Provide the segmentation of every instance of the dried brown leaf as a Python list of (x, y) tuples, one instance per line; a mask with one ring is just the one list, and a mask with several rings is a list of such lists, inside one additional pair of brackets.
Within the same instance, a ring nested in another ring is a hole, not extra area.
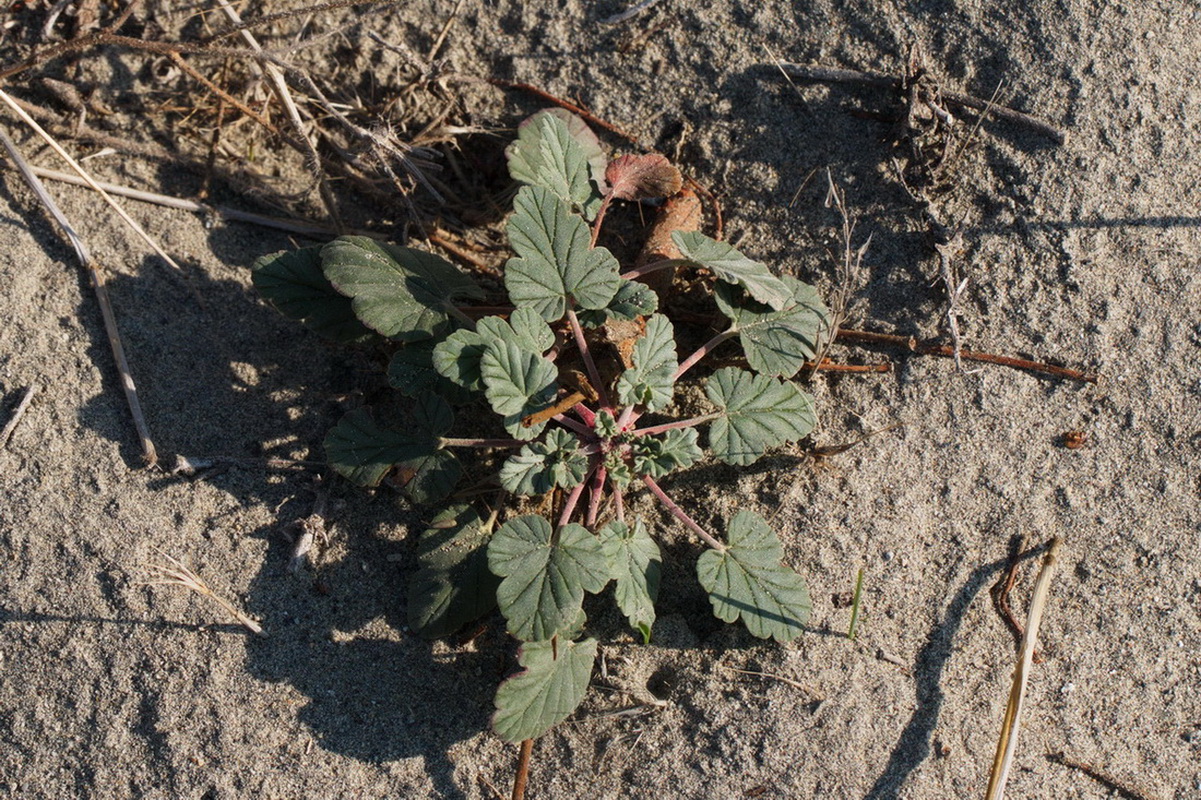
[(656, 197), (669, 197), (679, 192), (682, 186), (682, 178), (680, 172), (664, 156), (657, 154), (631, 155), (622, 156), (610, 162), (606, 170), (605, 177), (611, 188), (611, 196), (616, 199), (633, 200)]

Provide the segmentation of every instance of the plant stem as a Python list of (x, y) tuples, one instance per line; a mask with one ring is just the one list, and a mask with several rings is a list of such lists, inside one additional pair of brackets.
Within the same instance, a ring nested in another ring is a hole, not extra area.
[(601, 501), (603, 497), (603, 490), (607, 476), (607, 469), (601, 464), (595, 471), (591, 488), (589, 504), (585, 521), (585, 527), (592, 530), (596, 523)]
[(513, 448), (522, 446), (525, 442), (514, 439), (484, 439), (442, 437), (438, 438), (438, 448), (443, 449), (449, 447), (459, 447), (485, 449), (490, 448)]
[(469, 330), (474, 331), (476, 328), (476, 320), (467, 315), (463, 310), (456, 306), (448, 304), (443, 307), (450, 315), (461, 322)]
[(717, 334), (681, 363), (673, 376), (673, 381), (678, 379), (693, 366), (717, 347), (727, 340), (737, 335), (737, 329), (729, 329), (721, 333)]
[(577, 415), (579, 415), (583, 423), (591, 429), (595, 426), (595, 422), (596, 414), (592, 410), (582, 403), (577, 403), (573, 409)]
[(635, 405), (629, 405), (623, 409), (622, 413), (616, 421), (616, 427), (618, 432), (622, 432), (636, 420), (636, 409)]
[(661, 503), (667, 508), (670, 513), (691, 530), (701, 539), (712, 548), (720, 552), (725, 552), (726, 547), (698, 524), (672, 500), (649, 475), (642, 478), (644, 483)]
[(568, 523), (591, 477), (593, 472), (597, 467), (599, 462), (594, 458), (584, 479), (572, 489), (564, 504), (563, 509), (558, 522), (558, 527), (560, 528)]
[(519, 760), (512, 793), (511, 800), (524, 800), (534, 740), (532, 738), (522, 741), (520, 747)]
[(623, 493), (619, 487), (614, 484), (611, 488), (612, 494), (614, 499), (616, 519), (620, 522), (625, 522), (625, 513)]
[(592, 228), (590, 247), (595, 247), (597, 242), (603, 221), (608, 208), (611, 202), (612, 194), (610, 193), (605, 196), (598, 212)]
[(679, 259), (667, 259), (654, 262), (621, 273), (620, 277), (627, 280), (633, 280), (661, 270), (695, 264), (690, 260), (681, 258)]
[(649, 427), (636, 429), (630, 432), (638, 436), (659, 434), (674, 429), (693, 427), (697, 425), (705, 423), (722, 416), (722, 413), (716, 412), (684, 420), (680, 420)]
[(583, 330), (573, 309), (568, 309), (567, 314), (576, 344), (586, 368), (590, 380), (597, 393), (601, 406), (607, 410), (611, 409), (605, 387), (595, 362), (591, 355)]
[(852, 613), (848, 631), (848, 638), (853, 641), (856, 639), (857, 631), (856, 629), (860, 613), (862, 592), (865, 570), (862, 566), (858, 572), (855, 591), (852, 603)]
[(591, 428), (584, 424), (563, 414), (559, 414), (551, 418), (551, 419), (566, 428), (580, 435), (585, 436), (591, 435), (593, 432)]

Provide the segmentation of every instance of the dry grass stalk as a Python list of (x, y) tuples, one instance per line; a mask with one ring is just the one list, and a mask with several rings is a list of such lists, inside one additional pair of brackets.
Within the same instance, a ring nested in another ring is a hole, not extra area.
[[(0, 430), (0, 451), (6, 446), (11, 436), (28, 407), (37, 389), (36, 385), (30, 385), (25, 391), (20, 401), (2, 430)], [(4, 136), (1, 132), (0, 136)]]
[(1049, 543), (1034, 587), (1017, 666), (1015, 670), (1008, 704), (998, 743), (986, 796), (986, 800), (1003, 800), (1005, 788), (1016, 750), (1026, 688), (1037, 642), (1037, 635), (1049, 593), (1050, 584), (1058, 558), (1062, 540), (1055, 536)]
[(215, 603), (239, 623), (255, 634), (263, 637), (267, 635), (259, 623), (247, 616), (231, 603), (214, 592), (199, 576), (176, 559), (164, 553), (159, 554), (169, 562), (169, 565), (151, 564), (150, 568), (159, 578), (147, 582), (148, 585), (171, 585), (183, 587)]
[[(34, 173), (31, 167), (7, 135), (0, 131), (0, 141), (27, 183), (48, 211), (56, 220), (70, 241), (82, 266), (88, 271), (101, 312), (108, 340), (121, 376), (122, 384), (142, 449), (144, 463), (149, 467), (157, 464), (157, 453), (149, 432), (125, 353), (123, 344), (101, 270), (93, 260), (85, 244)], [(0, 89), (0, 95), (7, 97)]]

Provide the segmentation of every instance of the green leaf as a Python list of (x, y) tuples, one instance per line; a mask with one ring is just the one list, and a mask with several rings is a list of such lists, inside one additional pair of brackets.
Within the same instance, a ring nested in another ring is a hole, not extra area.
[(606, 248), (590, 248), (590, 233), (584, 221), (570, 212), (568, 207), (548, 191), (539, 187), (526, 186), (519, 191), (514, 202), (515, 212), (506, 225), (511, 245), (519, 255), (506, 263), (505, 283), (510, 299), (516, 306), (533, 308), (545, 321), (556, 321), (565, 314), (570, 298), (585, 309), (603, 309), (619, 289), (618, 262)]
[(599, 208), (600, 189), (604, 189), (604, 173), (608, 162), (597, 138), (579, 118), (565, 111), (547, 110), (533, 115), (519, 126), (518, 138), (505, 149), (509, 170), (514, 180), (548, 190), (565, 203), (580, 208), (590, 220)]
[(453, 421), (453, 413), (443, 399), (433, 394), (419, 398), (408, 431), (399, 431), (379, 426), (364, 409), (349, 412), (326, 436), (325, 447), (328, 460), (340, 475), (361, 486), (376, 486), (391, 470), (396, 469), (395, 484), (417, 503), (432, 503), (444, 498), (450, 493), (461, 475), (461, 466), (452, 453), (438, 448), (438, 437), (449, 429)]
[(556, 538), (548, 521), (536, 515), (525, 515), (509, 521), (495, 534), (488, 548), (489, 568), (504, 579), (497, 591), (498, 603), (508, 622), (508, 631), (523, 641), (542, 641), (550, 638), (574, 620), (581, 610), (584, 592), (596, 593), (602, 590), (609, 579), (608, 567), (599, 540), (580, 525), (572, 523), (561, 527)]
[(655, 620), (654, 602), (657, 598), (662, 570), (662, 559), (658, 547), (640, 519), (632, 528), (624, 522), (614, 521), (605, 526), (599, 533), (615, 584), (615, 598), (619, 607), (632, 626), (641, 632), (645, 643), (649, 643), (651, 630)]
[(634, 473), (638, 475), (649, 475), (653, 478), (659, 478), (675, 470), (689, 467), (704, 455), (697, 442), (698, 438), (697, 429), (691, 428), (671, 429), (659, 435), (646, 435), (637, 437), (631, 444)]
[(803, 438), (813, 429), (816, 419), (812, 398), (792, 383), (734, 368), (723, 368), (714, 373), (707, 382), (706, 392), (710, 400), (724, 413), (713, 421), (709, 429), (709, 445), (718, 459), (730, 464), (745, 466), (752, 463), (764, 454), (767, 448)]
[(321, 336), (342, 343), (361, 342), (374, 335), (354, 314), (351, 301), (336, 290), (322, 272), (321, 246), (284, 251), (259, 258), (253, 266), (252, 281), (259, 293), (284, 316), (302, 323)]
[(502, 341), (490, 341), (479, 363), (486, 396), (496, 413), (503, 415), (527, 415), (552, 404), (557, 392), (555, 381), (558, 375), (555, 365), (536, 353), (523, 349), (515, 343)]
[(465, 402), (470, 397), (464, 388), (453, 383), (438, 373), (433, 362), (434, 342), (429, 339), (418, 342), (406, 344), (394, 353), (389, 363), (387, 378), (390, 386), (397, 389), (406, 396), (416, 397), (429, 393), (434, 393), (453, 403)]
[(728, 533), (728, 547), (723, 551), (709, 549), (699, 557), (697, 567), (700, 583), (709, 595), (715, 615), (727, 623), (742, 619), (750, 633), (759, 638), (773, 638), (781, 642), (790, 641), (801, 633), (810, 616), (812, 605), (803, 579), (795, 572), (782, 565), (783, 549), (777, 536), (763, 519), (753, 512), (741, 511), (731, 520)]
[(444, 259), (423, 251), (383, 244), (362, 236), (344, 236), (322, 247), (321, 254), (325, 276), (339, 292), (351, 298), (355, 314), (370, 328), (386, 336), (404, 341), (415, 341), (449, 333), (453, 326), (447, 310), (453, 306), (456, 298), (483, 298), (483, 291), (473, 281)]
[(508, 320), (498, 316), (486, 317), (478, 321), (476, 332), (487, 341), (498, 340), (510, 341), (522, 348), (538, 355), (542, 354), (555, 344), (555, 333), (536, 311), (528, 307), (518, 307), (511, 313)]
[(749, 259), (727, 243), (717, 241), (698, 232), (676, 231), (672, 233), (673, 240), (685, 258), (711, 270), (722, 281), (739, 285), (746, 289), (753, 298), (777, 310), (784, 309), (791, 296), (788, 286), (779, 278), (772, 274), (766, 265)]
[(411, 435), (379, 426), (365, 409), (356, 409), (343, 417), (327, 435), (324, 444), (327, 457), (334, 468), (339, 474), (360, 486), (376, 486), (394, 465), (404, 460), (420, 456), (430, 448), (426, 444), (415, 441)]
[(633, 366), (621, 375), (617, 384), (618, 397), (622, 403), (643, 405), (647, 411), (655, 411), (670, 405), (674, 391), (674, 374), (678, 366), (673, 326), (666, 316), (656, 314), (647, 320), (645, 334), (635, 343), (631, 357)]
[(717, 287), (715, 297), (720, 310), (731, 320), (740, 337), (740, 341), (749, 364), (756, 372), (790, 378), (796, 374), (807, 360), (815, 357), (822, 337), (829, 336), (832, 328), (830, 314), (814, 287), (789, 276), (781, 279), (790, 290), (790, 298), (783, 309), (778, 311), (748, 298), (743, 291), (729, 284), (722, 284)]
[(601, 409), (596, 412), (596, 416), (594, 422), (594, 430), (596, 434), (600, 439), (605, 440), (610, 439), (618, 435), (617, 421), (612, 413), (604, 409)]
[(504, 681), (498, 689), (495, 701), (496, 711), (492, 721), (493, 730), (504, 741), (515, 743), (538, 737), (573, 713), (583, 700), (589, 683), (597, 649), (597, 641), (591, 638), (579, 642), (559, 641), (553, 645), (549, 642), (527, 643), (519, 651), (519, 662), (524, 670)]
[(616, 293), (605, 308), (596, 310), (581, 309), (578, 314), (581, 324), (589, 328), (599, 327), (608, 321), (629, 321), (641, 316), (649, 316), (658, 309), (659, 296), (648, 286), (640, 282), (621, 279), (620, 285)]
[(475, 331), (458, 330), (434, 346), (432, 354), (432, 365), (439, 374), (458, 386), (470, 391), (482, 391), (484, 386), (480, 370), (480, 362), (487, 345), (485, 339)]
[(545, 494), (557, 486), (565, 489), (574, 487), (584, 480), (588, 467), (588, 457), (582, 452), (578, 438), (566, 430), (557, 428), (551, 430), (544, 441), (523, 446), (518, 454), (511, 456), (501, 468), (499, 477), (502, 486), (507, 490), (523, 496)]
[(408, 625), (426, 638), (436, 638), (454, 633), (465, 624), (482, 616), (496, 606), (496, 590), (500, 580), (488, 570), (486, 546), (492, 532), (492, 521), (484, 522), (475, 510), (465, 505), (457, 505), (447, 509), (436, 517), (421, 537), (417, 553), (419, 568), (408, 583)]

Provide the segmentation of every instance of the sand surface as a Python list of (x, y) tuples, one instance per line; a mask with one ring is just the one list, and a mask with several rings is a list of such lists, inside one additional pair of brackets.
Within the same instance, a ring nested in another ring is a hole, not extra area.
[[(603, 661), (582, 711), (537, 742), (529, 798), (941, 798), (982, 796), (1007, 696), (1016, 645), (988, 599), (1015, 535), (1064, 538), (1009, 797), (1107, 798), (1115, 791), (1050, 756), (1089, 764), (1147, 798), (1201, 798), (1201, 82), (1196, 81), (1201, 9), (1194, 1), (964, 0), (664, 3), (618, 26), (598, 23), (626, 6), (616, 0), (544, 2), (465, 0), (442, 50), (450, 73), (528, 82), (578, 101), (668, 153), (723, 197), (727, 235), (750, 255), (830, 290), (838, 217), (822, 204), (828, 167), (858, 216), (857, 241), (873, 237), (849, 305), (849, 326), (948, 341), (946, 293), (924, 220), (893, 172), (889, 94), (853, 86), (789, 85), (770, 67), (771, 53), (789, 61), (899, 74), (914, 43), (948, 88), (998, 100), (1071, 131), (1064, 147), (1014, 123), (985, 122), (935, 207), (963, 232), (961, 326), (965, 346), (1099, 371), (1097, 386), (985, 365), (965, 375), (948, 359), (836, 346), (835, 359), (895, 362), (891, 374), (818, 376), (819, 445), (837, 445), (899, 421), (904, 425), (818, 463), (793, 447), (743, 472), (707, 463), (667, 485), (709, 523), (748, 507), (771, 517), (815, 596), (814, 631), (788, 646), (765, 644), (712, 618), (691, 570), (699, 545), (643, 500), (669, 561), (654, 644), (644, 647), (602, 614)], [(288, 524), (313, 510), (313, 473), (236, 467), (190, 479), (144, 469), (93, 293), (57, 228), (11, 171), (0, 185), (0, 423), (8, 419), (25, 385), (42, 387), (0, 457), (0, 796), (19, 798), (491, 798), (510, 789), (517, 751), (486, 731), (495, 685), (516, 663), (497, 617), (476, 640), (430, 644), (405, 631), (404, 587), (422, 517), (392, 495), (332, 487), (323, 581), (288, 574)], [(368, 378), (371, 362), (320, 341), (262, 304), (248, 284), (254, 258), (291, 245), (287, 235), (129, 201), (125, 206), (185, 267), (180, 276), (151, 254), (86, 190), (51, 185), (64, 210), (109, 269), (109, 289), (157, 447), (169, 467), (172, 455), (320, 458), (320, 440)], [(366, 32), (426, 52), (455, 3), (425, 0), (375, 12), (334, 11), (314, 17), (306, 35), (346, 28), (306, 50), (304, 63), (355, 65), (328, 79), (347, 98), (397, 67)], [(194, 594), (146, 583), (163, 553), (180, 559), (263, 624), (269, 637), (253, 637)], [(185, 196), (198, 189), (196, 178), (127, 156), (89, 161), (102, 179)], [(465, 123), (504, 130), (541, 105), (530, 96), (467, 83)], [(153, 96), (146, 58), (110, 50), (83, 61), (81, 79)], [(851, 590), (860, 566), (866, 573), (859, 640), (845, 639), (850, 612), (833, 598)], [(3, 123), (37, 164), (60, 168), (7, 114)], [(218, 184), (219, 199), (250, 211), (273, 208)], [(1020, 611), (1034, 579), (1030, 561), (1013, 596)], [(291, 42), (296, 22), (263, 35), (269, 45)], [(42, 102), (38, 86), (18, 77), (9, 90)], [(162, 135), (117, 113), (133, 136)], [(1084, 448), (1063, 447), (1063, 433), (1084, 431)], [(176, 19), (154, 4), (140, 18)], [(626, 53), (624, 43), (662, 25)]]

